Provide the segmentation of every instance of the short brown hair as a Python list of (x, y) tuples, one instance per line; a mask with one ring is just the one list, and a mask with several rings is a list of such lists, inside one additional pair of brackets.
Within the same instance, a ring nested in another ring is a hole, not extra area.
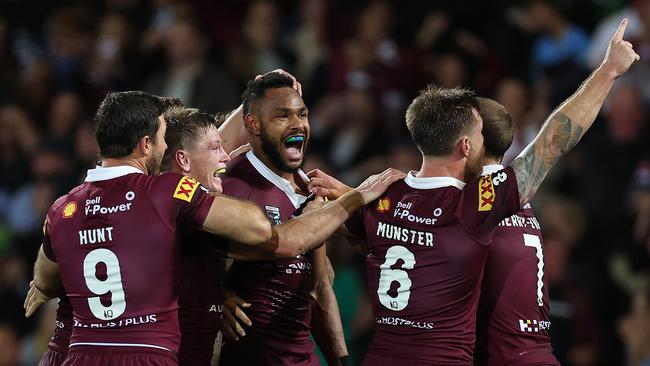
[(409, 106), (406, 112), (406, 123), (413, 140), (424, 155), (437, 156), (445, 156), (451, 154), (456, 141), (463, 133), (468, 131), (476, 122), (471, 109), (478, 109), (475, 93), (469, 89), (455, 88), (440, 88), (430, 84), (425, 90), (421, 91)]
[(483, 120), (483, 128), (482, 132), (484, 137), (485, 153), (486, 157), (496, 158), (500, 160), (512, 144), (514, 134), (511, 116), (503, 105), (491, 99), (478, 97), (477, 99), (480, 110), (480, 114)]
[(223, 122), (222, 115), (218, 118), (213, 115), (203, 112), (196, 108), (176, 107), (168, 110), (164, 115), (167, 126), (165, 140), (168, 147), (164, 154), (161, 166), (162, 170), (169, 171), (171, 163), (177, 150), (181, 149), (190, 150), (194, 145), (195, 141), (211, 127), (218, 128), (220, 124), (217, 120)]

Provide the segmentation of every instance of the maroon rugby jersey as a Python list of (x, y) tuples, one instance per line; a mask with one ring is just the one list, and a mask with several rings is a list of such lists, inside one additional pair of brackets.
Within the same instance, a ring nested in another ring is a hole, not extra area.
[[(307, 253), (292, 259), (270, 261), (234, 262), (228, 275), (227, 287), (253, 305), (245, 311), (253, 323), (252, 327), (246, 329), (247, 335), (236, 342), (227, 342), (222, 349), (220, 365), (319, 365), (310, 336), (311, 304), (311, 297), (309, 293), (312, 288), (311, 254)], [(307, 197), (296, 194), (290, 183), (274, 173), (250, 152), (232, 160), (228, 165), (226, 175), (223, 179), (224, 193), (236, 197), (249, 200), (258, 204), (268, 216), (272, 224), (279, 224), (290, 219)]]
[(201, 228), (213, 200), (193, 179), (176, 174), (165, 174), (155, 177), (148, 176), (132, 166), (90, 169), (86, 181), (55, 202), (48, 212), (47, 227), (43, 248), (49, 259), (58, 263), (62, 282), (73, 308), (74, 323), (70, 346), (121, 346), (155, 348), (177, 352), (180, 339), (177, 308), (178, 244), (177, 223)]
[(511, 167), (491, 175), (465, 183), (450, 177), (415, 178), (412, 171), (405, 179), (392, 185), (381, 198), (364, 207), (348, 221), (347, 226), (353, 233), (365, 236), (368, 242), (367, 267), (370, 293), (375, 317), (375, 332), (364, 364), (453, 365), (471, 365), (475, 341), (476, 311), (479, 299), (480, 283), (489, 243), (499, 222), (519, 209), (519, 198), (515, 175)]
[[(528, 203), (522, 210), (501, 222), (495, 233), (493, 241), (489, 247), (482, 286), (477, 323), (477, 360), (479, 365), (557, 365), (558, 361), (554, 357), (550, 339), (549, 301), (547, 280), (544, 274), (544, 263), (541, 232), (539, 224), (531, 207)], [(490, 174), (503, 168), (499, 165), (484, 166), (483, 174)]]
[(67, 297), (63, 296), (59, 298), (54, 333), (47, 347), (61, 353), (67, 354), (71, 336), (73, 323), (72, 314), (72, 307)]
[(215, 341), (218, 331), (217, 320), (221, 317), (224, 299), (221, 289), (222, 283), (226, 250), (223, 240), (206, 232), (188, 227), (180, 228), (181, 236), (181, 271), (179, 295), (179, 320), (181, 335), (181, 340), (178, 357), (180, 365), (187, 366), (210, 365)]

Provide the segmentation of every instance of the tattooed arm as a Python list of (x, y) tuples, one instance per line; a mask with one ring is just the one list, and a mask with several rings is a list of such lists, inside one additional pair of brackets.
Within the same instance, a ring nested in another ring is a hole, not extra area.
[(612, 87), (615, 79), (627, 71), (633, 62), (640, 58), (634, 51), (631, 44), (622, 39), (628, 19), (624, 19), (610, 41), (604, 60), (571, 97), (564, 102), (549, 116), (536, 137), (511, 164), (516, 176), (519, 189), (520, 202), (522, 206), (531, 200), (548, 172), (558, 159), (572, 149), (593, 123), (605, 99)]

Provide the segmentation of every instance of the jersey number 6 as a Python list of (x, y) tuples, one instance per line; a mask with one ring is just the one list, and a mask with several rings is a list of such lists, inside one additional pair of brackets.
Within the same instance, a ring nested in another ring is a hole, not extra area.
[[(416, 262), (413, 253), (403, 246), (396, 245), (389, 248), (386, 253), (385, 261), (380, 267), (380, 275), (377, 293), (381, 304), (390, 310), (397, 311), (403, 310), (408, 304), (412, 282), (407, 273), (404, 269), (413, 269)], [(394, 297), (389, 294), (393, 282), (397, 282), (399, 286), (396, 290), (397, 295)], [(401, 269), (391, 269), (391, 266), (395, 265), (401, 258), (403, 262)]]

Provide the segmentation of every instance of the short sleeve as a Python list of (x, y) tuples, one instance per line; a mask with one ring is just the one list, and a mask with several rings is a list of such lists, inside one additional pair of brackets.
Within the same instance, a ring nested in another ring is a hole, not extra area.
[(347, 229), (351, 233), (356, 236), (362, 237), (366, 237), (364, 222), (365, 206), (360, 208), (351, 214), (348, 220), (346, 221), (345, 225)]
[(520, 210), (519, 195), (516, 177), (514, 171), (511, 166), (490, 175), (483, 176), (471, 181), (464, 187), (457, 214), (461, 223), (471, 236), (481, 244), (486, 245), (492, 240), (492, 236), (498, 224), (504, 219), (514, 214)]
[(51, 245), (51, 242), (49, 236), (49, 218), (46, 218), (46, 219), (43, 225), (43, 241), (42, 243), (43, 251), (45, 255), (49, 260), (53, 262), (57, 262), (55, 254), (53, 249)]
[(208, 194), (208, 190), (197, 181), (192, 178), (178, 174), (168, 173), (160, 176), (154, 185), (152, 197), (159, 211), (164, 215), (169, 215), (172, 222), (182, 222), (199, 229), (202, 227), (214, 200), (214, 197)]

